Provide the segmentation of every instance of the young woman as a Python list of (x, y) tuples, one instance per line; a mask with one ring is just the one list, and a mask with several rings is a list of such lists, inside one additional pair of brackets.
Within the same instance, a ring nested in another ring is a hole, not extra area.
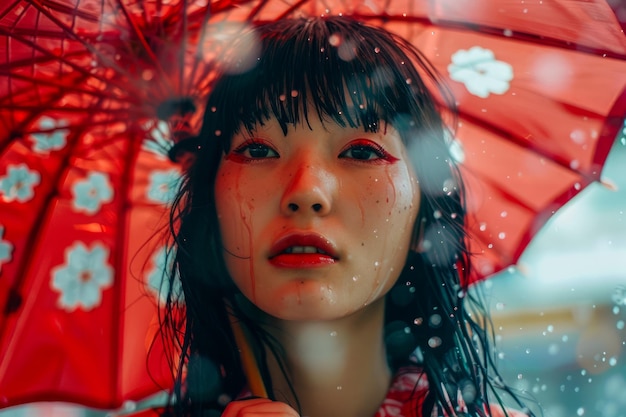
[[(442, 114), (452, 114), (448, 96), (428, 62), (406, 41), (348, 18), (332, 17), (281, 21), (256, 26), (233, 45), (209, 97), (194, 159), (173, 210), (173, 267), (163, 335), (179, 342), (176, 352), (177, 383), (168, 413), (178, 416), (300, 416), (323, 417), (502, 415), (502, 393), (518, 408), (523, 405), (502, 382), (493, 366), (484, 308), (467, 290), (470, 262), (465, 242), (463, 185), (448, 151), (448, 132)], [(251, 349), (268, 398), (252, 397), (241, 356), (241, 349)], [(244, 347), (235, 341), (232, 322), (248, 336)], [(183, 294), (175, 293), (179, 278)]]

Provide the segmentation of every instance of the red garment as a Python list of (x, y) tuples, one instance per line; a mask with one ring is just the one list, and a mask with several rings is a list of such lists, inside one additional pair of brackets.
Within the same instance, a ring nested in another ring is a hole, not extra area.
[(401, 368), (396, 374), (391, 384), (386, 396), (374, 417), (421, 417), (422, 405), (428, 390), (428, 385), (426, 375), (418, 368)]

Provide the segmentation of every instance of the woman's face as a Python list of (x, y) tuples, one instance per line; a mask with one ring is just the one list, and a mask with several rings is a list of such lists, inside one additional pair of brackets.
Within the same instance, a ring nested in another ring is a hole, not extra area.
[(317, 117), (310, 117), (310, 124), (290, 125), (286, 136), (273, 118), (250, 134), (244, 131), (233, 138), (230, 152), (222, 158), (216, 178), (216, 202), (226, 266), (235, 283), (249, 300), (269, 315), (286, 320), (328, 320), (346, 316), (384, 296), (397, 280), (405, 262), (419, 205), (419, 190), (416, 178), (398, 133), (390, 125), (377, 133), (366, 133), (362, 129), (343, 128), (333, 122), (321, 123)]

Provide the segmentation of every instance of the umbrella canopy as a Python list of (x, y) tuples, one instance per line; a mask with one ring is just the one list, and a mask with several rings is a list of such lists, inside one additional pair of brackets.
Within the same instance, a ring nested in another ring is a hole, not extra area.
[[(459, 105), (459, 120), (450, 144), (468, 185), (470, 248), (475, 254), (473, 279), (480, 279), (515, 262), (535, 232), (554, 211), (597, 178), (626, 111), (626, 39), (615, 16), (605, 1), (556, 0), (531, 4), (508, 0), (382, 0), (329, 2), (309, 0), (10, 0), (0, 5), (0, 305), (4, 307), (0, 322), (0, 407), (40, 400), (70, 401), (103, 408), (117, 408), (126, 400), (137, 400), (170, 384), (170, 373), (157, 343), (154, 354), (147, 356), (155, 330), (156, 302), (164, 259), (162, 233), (168, 205), (182, 169), (164, 156), (172, 145), (197, 131), (203, 102), (211, 86), (213, 70), (223, 50), (247, 22), (293, 17), (342, 13), (388, 29), (411, 40), (432, 61), (447, 82)], [(352, 48), (340, 40), (338, 46), (349, 60)]]

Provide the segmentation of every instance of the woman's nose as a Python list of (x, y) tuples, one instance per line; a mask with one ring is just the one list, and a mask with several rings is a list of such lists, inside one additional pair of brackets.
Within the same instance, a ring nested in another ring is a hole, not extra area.
[(297, 163), (291, 173), (285, 189), (281, 203), (281, 210), (286, 215), (310, 215), (323, 216), (331, 212), (337, 188), (337, 178), (328, 168), (319, 164), (309, 163)]

